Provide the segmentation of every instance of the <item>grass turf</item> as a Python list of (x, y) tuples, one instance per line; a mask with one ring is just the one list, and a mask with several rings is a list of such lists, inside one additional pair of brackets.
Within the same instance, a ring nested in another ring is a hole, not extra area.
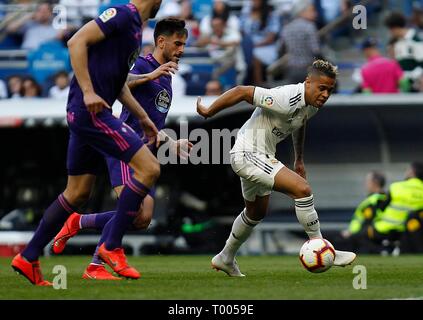
[[(68, 256), (45, 258), (41, 259), (45, 279), (52, 280), (55, 275), (52, 271), (55, 265), (64, 265), (67, 270), (67, 290), (61, 290), (33, 286), (23, 277), (14, 273), (10, 266), (11, 258), (0, 258), (0, 299), (207, 299), (264, 299), (268, 300), (291, 299), (381, 299), (404, 298), (423, 298), (423, 288), (420, 284), (423, 274), (423, 255), (393, 257), (367, 256), (363, 255), (358, 257), (353, 266), (342, 268), (334, 267), (322, 274), (312, 274), (303, 269), (297, 256), (266, 256), (238, 257), (241, 270), (248, 276), (244, 278), (231, 278), (222, 272), (216, 272), (210, 268), (210, 256), (157, 256), (129, 257), (130, 264), (142, 271), (142, 278), (138, 280), (106, 281), (82, 280), (81, 276), (89, 260), (88, 256)], [(352, 285), (355, 275), (352, 270), (354, 265), (364, 265), (367, 270), (367, 290), (355, 290)]]

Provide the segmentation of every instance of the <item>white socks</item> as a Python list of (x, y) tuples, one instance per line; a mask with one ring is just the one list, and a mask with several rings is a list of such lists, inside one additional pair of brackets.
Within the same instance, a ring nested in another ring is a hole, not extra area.
[(226, 244), (221, 253), (223, 255), (223, 259), (224, 263), (232, 263), (237, 252), (240, 247), (249, 237), (254, 227), (261, 222), (261, 220), (257, 221), (251, 219), (246, 216), (245, 212), (245, 208), (241, 213), (235, 220), (232, 227), (231, 233), (229, 237), (226, 242)]
[(295, 209), (297, 218), (300, 223), (304, 228), (306, 233), (308, 234), (309, 238), (322, 238), (322, 235), (320, 231), (320, 225), (317, 212), (314, 207), (313, 195), (303, 198), (295, 199)]
[[(238, 215), (233, 224), (231, 232), (226, 242), (225, 246), (221, 252), (224, 264), (232, 263), (239, 248), (249, 237), (252, 232), (254, 227), (261, 222), (261, 220), (257, 221), (248, 218), (244, 210)], [(313, 195), (303, 198), (295, 199), (295, 208), (297, 219), (304, 228), (309, 238), (322, 238), (322, 235), (320, 231), (320, 225), (317, 212), (314, 207)]]

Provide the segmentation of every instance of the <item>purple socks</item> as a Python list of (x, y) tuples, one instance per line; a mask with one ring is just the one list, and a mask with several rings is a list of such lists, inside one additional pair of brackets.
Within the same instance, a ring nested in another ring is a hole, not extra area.
[(58, 198), (48, 207), (44, 214), (42, 219), (31, 240), (21, 254), (25, 258), (30, 262), (36, 261), (41, 254), (44, 248), (54, 237), (58, 233), (69, 216), (71, 214), (76, 211), (68, 202), (61, 193)]
[(107, 250), (111, 250), (122, 247), (122, 239), (126, 231), (133, 222), (138, 213), (141, 204), (143, 200), (149, 192), (150, 190), (140, 182), (132, 178), (126, 182), (126, 184), (120, 195), (116, 215), (109, 222), (103, 230), (102, 236), (108, 233), (104, 233), (109, 229), (107, 225), (111, 224), (105, 244)]
[(81, 218), (80, 225), (81, 229), (92, 229), (103, 230), (103, 229), (109, 220), (115, 215), (116, 211), (110, 211), (108, 212), (92, 214), (85, 214), (81, 216)]

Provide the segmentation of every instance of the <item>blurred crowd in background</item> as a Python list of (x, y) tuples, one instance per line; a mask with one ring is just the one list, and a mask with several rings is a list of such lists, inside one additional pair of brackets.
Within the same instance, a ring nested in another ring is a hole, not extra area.
[[(423, 90), (423, 0), (247, 0), (164, 0), (156, 18), (177, 17), (186, 20), (189, 34), (186, 59), (182, 60), (179, 74), (174, 79), (175, 95), (217, 94), (237, 84), (248, 84), (264, 86), (300, 82), (304, 80), (307, 68), (314, 59), (323, 57), (339, 65), (340, 77), (337, 88), (339, 93), (354, 93), (361, 92), (367, 94), (410, 92), (419, 92)], [(20, 0), (10, 1), (0, 0), (0, 98), (42, 97), (63, 98), (67, 95), (71, 70), (66, 51), (66, 42), (84, 23), (96, 17), (111, 5), (127, 3), (121, 0), (82, 0), (36, 1)], [(143, 41), (143, 55), (151, 52), (154, 46), (153, 33), (155, 20), (144, 24)], [(17, 49), (22, 49), (29, 67), (15, 70), (8, 65)], [(355, 28), (353, 21), (361, 11), (353, 7), (363, 4), (366, 10), (364, 29)], [(199, 58), (205, 58), (207, 62), (199, 65)]]

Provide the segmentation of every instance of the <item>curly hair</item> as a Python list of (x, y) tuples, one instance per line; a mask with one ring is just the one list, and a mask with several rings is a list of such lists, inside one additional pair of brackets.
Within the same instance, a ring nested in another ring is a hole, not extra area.
[(332, 64), (328, 61), (322, 59), (318, 59), (313, 62), (313, 63), (309, 68), (308, 73), (311, 74), (322, 74), (330, 78), (335, 79), (337, 79), (336, 78), (338, 74), (338, 67)]

